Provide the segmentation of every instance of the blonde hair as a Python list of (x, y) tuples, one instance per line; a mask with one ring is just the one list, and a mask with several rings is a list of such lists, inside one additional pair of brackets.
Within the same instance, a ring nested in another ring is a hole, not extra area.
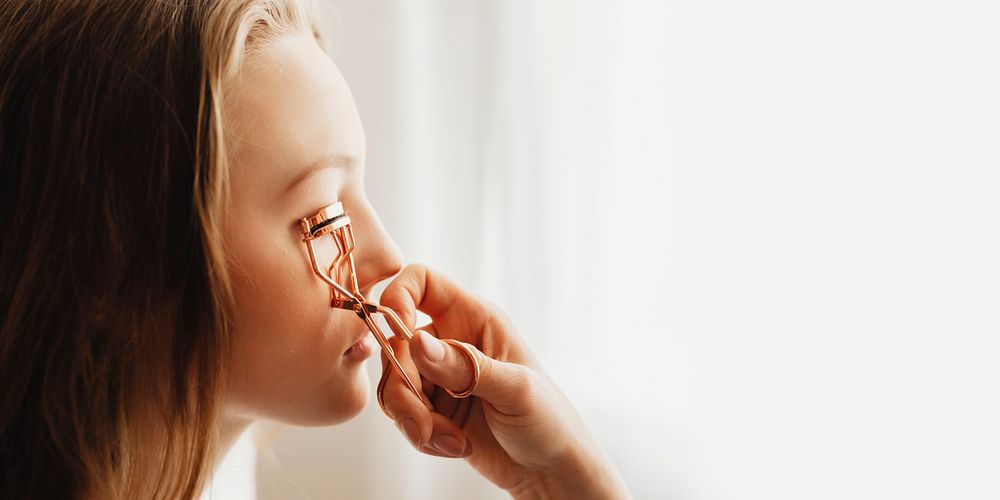
[(309, 29), (304, 9), (295, 0), (100, 0), (0, 1), (0, 65), (5, 71), (0, 89), (0, 218), (3, 222), (0, 288), (0, 491), (12, 497), (195, 498), (216, 458), (222, 397), (229, 355), (231, 295), (220, 225), (226, 205), (228, 174), (222, 108), (226, 86), (255, 45), (281, 33)]

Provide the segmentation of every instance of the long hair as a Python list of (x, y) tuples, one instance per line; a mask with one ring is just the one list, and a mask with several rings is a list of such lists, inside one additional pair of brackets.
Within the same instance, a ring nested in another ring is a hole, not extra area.
[(305, 27), (302, 11), (290, 0), (0, 0), (0, 265), (0, 493), (10, 498), (196, 498), (215, 459), (230, 342), (231, 293), (219, 227), (226, 203), (227, 170), (221, 106), (226, 84), (257, 39)]

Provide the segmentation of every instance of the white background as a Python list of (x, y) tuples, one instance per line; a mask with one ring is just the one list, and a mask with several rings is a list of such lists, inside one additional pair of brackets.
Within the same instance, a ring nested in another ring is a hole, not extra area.
[[(369, 138), (367, 187), (374, 204), (411, 261), (428, 263), (506, 309), (550, 372), (578, 406), (638, 498), (905, 499), (1000, 498), (1000, 366), (1000, 1), (596, 1), (344, 0), (336, 2), (332, 52), (354, 92)], [(412, 453), (374, 404), (358, 420), (333, 429), (258, 428), (259, 498), (504, 498), (464, 465)]]

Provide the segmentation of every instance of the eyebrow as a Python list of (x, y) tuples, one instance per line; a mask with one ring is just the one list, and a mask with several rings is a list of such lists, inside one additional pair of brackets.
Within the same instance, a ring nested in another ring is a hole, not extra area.
[(324, 170), (328, 168), (342, 168), (347, 169), (353, 166), (356, 161), (354, 157), (343, 154), (329, 154), (323, 156), (306, 167), (297, 175), (292, 180), (287, 186), (283, 192), (285, 195), (304, 181), (316, 173)]

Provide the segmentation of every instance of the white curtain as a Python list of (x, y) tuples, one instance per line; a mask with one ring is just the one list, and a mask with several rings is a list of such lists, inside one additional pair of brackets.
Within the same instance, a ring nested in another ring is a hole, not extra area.
[[(334, 58), (353, 89), (369, 139), (367, 190), (389, 229), (412, 261), (430, 264), (506, 309), (557, 382), (574, 401), (638, 498), (997, 498), (1000, 447), (997, 357), (1000, 353), (1000, 172), (1000, 7), (996, 2), (867, 0), (841, 2), (631, 1), (342, 0), (335, 2), (332, 44)], [(431, 499), (505, 498), (462, 462), (425, 457), (410, 449), (374, 404), (356, 421), (330, 429), (258, 428), (258, 498), (396, 498)]]

